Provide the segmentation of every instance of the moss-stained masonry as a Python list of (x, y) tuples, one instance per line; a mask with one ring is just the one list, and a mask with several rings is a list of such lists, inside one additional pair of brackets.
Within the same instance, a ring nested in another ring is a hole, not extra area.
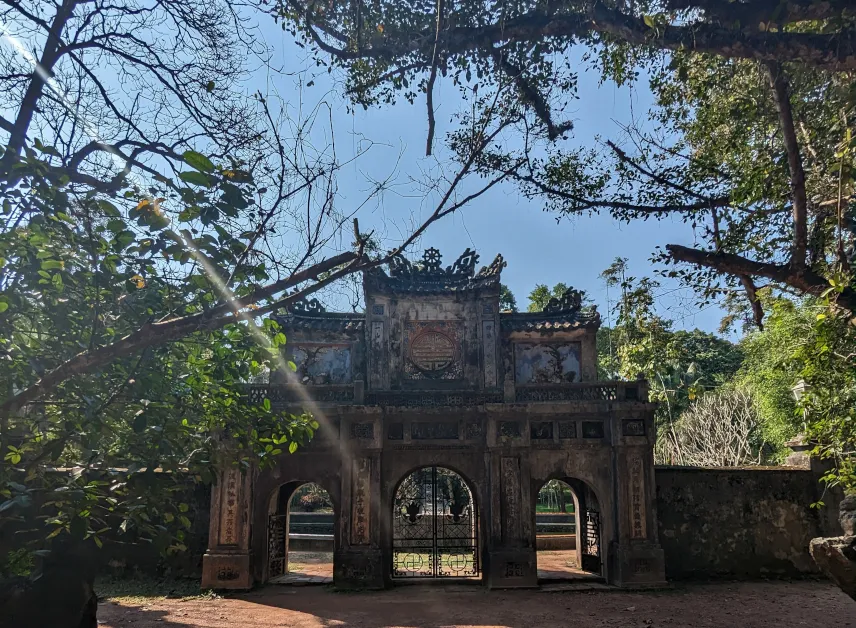
[[(717, 469), (658, 467), (655, 473), (656, 483), (659, 538), (665, 553), (667, 578), (795, 576), (818, 572), (808, 552), (810, 539), (822, 536), (836, 536), (841, 533), (836, 518), (837, 504), (841, 496), (832, 491), (824, 495), (817, 470), (786, 468), (751, 468)], [(825, 507), (811, 508), (822, 497), (826, 503)]]

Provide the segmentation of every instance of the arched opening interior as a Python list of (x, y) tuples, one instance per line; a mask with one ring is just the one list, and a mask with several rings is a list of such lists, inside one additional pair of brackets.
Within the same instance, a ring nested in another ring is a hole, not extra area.
[(325, 583), (332, 582), (335, 520), (334, 506), (329, 493), (318, 484), (294, 482), (280, 486), (271, 497), (269, 508), (268, 543), (268, 582), (287, 584)]
[(397, 487), (392, 502), (392, 577), (397, 579), (416, 578), (480, 578), (480, 566), (478, 527), (478, 510), (473, 491), (462, 476), (448, 468), (433, 466), (417, 469), (406, 476)]
[(600, 507), (595, 493), (583, 482), (569, 478), (548, 480), (537, 492), (535, 508), (535, 524), (538, 576), (539, 580), (556, 580), (600, 578), (603, 572), (602, 567)]

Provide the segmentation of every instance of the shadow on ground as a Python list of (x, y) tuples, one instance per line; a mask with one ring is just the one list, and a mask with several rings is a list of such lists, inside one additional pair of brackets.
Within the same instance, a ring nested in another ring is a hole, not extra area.
[(549, 590), (487, 591), (478, 586), (456, 585), (400, 587), (389, 591), (338, 594), (327, 587), (270, 586), (231, 598), (180, 600), (159, 599), (140, 604), (105, 604), (98, 615), (102, 627), (167, 628), (269, 628), (286, 625), (290, 628), (343, 627), (366, 628), (399, 626), (433, 628), (456, 626), (504, 626), (516, 628), (573, 626), (583, 628), (654, 626), (712, 628), (767, 628), (778, 625), (856, 627), (856, 604), (831, 584), (810, 581), (699, 584), (683, 585), (669, 591), (647, 592), (553, 592)]

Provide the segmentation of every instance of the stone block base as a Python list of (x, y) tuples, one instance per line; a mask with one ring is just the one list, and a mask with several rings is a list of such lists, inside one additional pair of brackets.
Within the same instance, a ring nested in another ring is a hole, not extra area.
[(224, 553), (208, 552), (203, 556), (201, 588), (206, 589), (250, 589), (253, 585), (253, 579), (251, 571), (250, 558), (249, 553)]
[(856, 535), (830, 538), (815, 538), (810, 543), (810, 554), (823, 573), (840, 587), (848, 595), (856, 601)]
[(485, 573), (488, 588), (534, 588), (538, 586), (536, 552), (532, 549), (521, 549), (517, 550), (502, 550), (489, 553)]
[(622, 587), (634, 588), (666, 586), (664, 556), (663, 550), (657, 545), (644, 543), (621, 546), (616, 544), (610, 554), (614, 564), (610, 570), (610, 584)]
[(373, 548), (360, 549), (352, 548), (344, 551), (336, 552), (334, 556), (334, 586), (338, 589), (346, 590), (365, 589), (383, 589), (385, 585), (383, 563), (381, 551)]

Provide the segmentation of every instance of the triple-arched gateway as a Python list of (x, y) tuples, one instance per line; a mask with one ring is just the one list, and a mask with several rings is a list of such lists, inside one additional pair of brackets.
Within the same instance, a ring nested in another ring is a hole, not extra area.
[(270, 383), (250, 386), (250, 397), (284, 407), (310, 410), (321, 425), (313, 442), (294, 454), (282, 454), (274, 468), (246, 473), (233, 469), (224, 472), (213, 493), (209, 549), (204, 559), (203, 587), (244, 588), (272, 579), (287, 569), (289, 499), (296, 488), (310, 481), (328, 492), (334, 511), (334, 585), (343, 588), (379, 588), (407, 579), (475, 578), (490, 587), (537, 587), (536, 499), (540, 488), (552, 479), (561, 479), (573, 489), (579, 566), (617, 585), (656, 585), (664, 582), (663, 554), (657, 540), (653, 467), (654, 405), (647, 403), (646, 382), (597, 381), (596, 332), (601, 320), (595, 310), (582, 306), (579, 293), (571, 290), (536, 314), (499, 311), (501, 256), (476, 273), (477, 255), (468, 250), (449, 267), (441, 266), (439, 252), (430, 248), (418, 264), (397, 257), (386, 272), (380, 269), (364, 275), (365, 314), (327, 313), (313, 300), (278, 318), (288, 338), (286, 358), (298, 364), (297, 373), (273, 372)]

